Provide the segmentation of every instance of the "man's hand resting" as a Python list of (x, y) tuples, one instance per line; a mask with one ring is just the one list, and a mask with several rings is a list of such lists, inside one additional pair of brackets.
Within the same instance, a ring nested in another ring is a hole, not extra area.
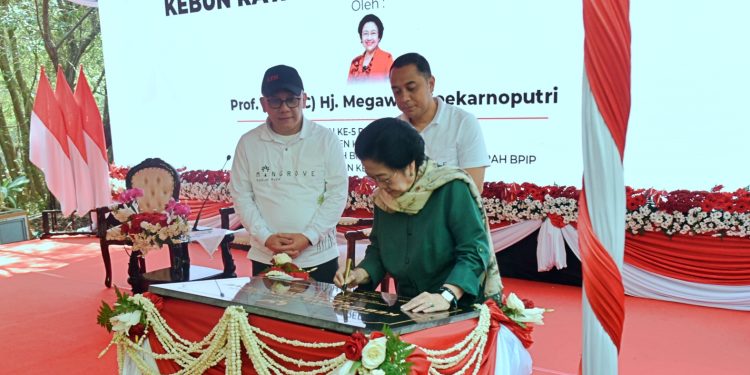
[(295, 258), (305, 249), (311, 245), (309, 240), (302, 233), (277, 233), (270, 236), (264, 245), (275, 253), (283, 252), (288, 254), (290, 257)]

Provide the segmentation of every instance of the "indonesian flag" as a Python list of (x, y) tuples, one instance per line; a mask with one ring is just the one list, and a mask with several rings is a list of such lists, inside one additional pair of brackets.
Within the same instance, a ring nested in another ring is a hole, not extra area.
[(61, 68), (59, 66), (57, 72), (56, 96), (61, 107), (68, 137), (70, 160), (72, 167), (75, 184), (76, 200), (76, 212), (78, 216), (83, 216), (96, 207), (94, 197), (94, 192), (91, 177), (87, 160), (87, 155), (81, 120), (81, 112), (74, 98), (73, 94)]
[(100, 113), (82, 67), (80, 67), (79, 76), (74, 96), (80, 110), (83, 129), (83, 134), (91, 181), (93, 192), (94, 203), (96, 207), (102, 207), (111, 205), (111, 189), (109, 183), (109, 166), (106, 148), (104, 129)]
[(42, 66), (40, 73), (40, 78), (30, 123), (30, 135), (29, 158), (32, 163), (42, 170), (49, 190), (60, 203), (62, 213), (68, 217), (76, 208), (76, 201), (75, 188), (66, 129), (61, 110)]

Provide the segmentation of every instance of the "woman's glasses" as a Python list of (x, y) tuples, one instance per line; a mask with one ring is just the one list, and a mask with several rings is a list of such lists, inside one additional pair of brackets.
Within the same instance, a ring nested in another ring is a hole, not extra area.
[(377, 177), (365, 176), (364, 178), (378, 185), (386, 186), (390, 185), (391, 181), (392, 177), (393, 178), (397, 171), (395, 171), (389, 176), (384, 178), (382, 177)]
[(273, 97), (266, 97), (266, 101), (271, 108), (276, 109), (280, 108), (283, 102), (289, 108), (295, 108), (300, 104), (301, 97), (292, 97), (294, 96), (284, 99)]

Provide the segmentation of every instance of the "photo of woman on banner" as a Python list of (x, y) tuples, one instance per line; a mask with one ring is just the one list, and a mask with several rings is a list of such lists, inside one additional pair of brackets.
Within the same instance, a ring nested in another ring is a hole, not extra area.
[(371, 13), (363, 17), (359, 23), (358, 28), (358, 34), (361, 44), (365, 48), (364, 52), (353, 59), (350, 65), (348, 78), (348, 82), (352, 83), (370, 80), (375, 81), (382, 81), (388, 79), (389, 70), (393, 61), (392, 55), (384, 50), (380, 49), (379, 45), (383, 35), (384, 28), (383, 24), (379, 18)]

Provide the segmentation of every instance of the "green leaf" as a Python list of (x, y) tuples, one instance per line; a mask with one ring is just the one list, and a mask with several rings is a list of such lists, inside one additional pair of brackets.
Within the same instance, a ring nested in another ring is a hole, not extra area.
[(100, 306), (97, 318), (97, 323), (108, 330), (111, 333), (112, 327), (110, 320), (111, 317), (114, 316), (114, 311), (106, 302), (102, 301), (102, 305)]
[(386, 361), (379, 367), (387, 374), (408, 374), (413, 363), (407, 361), (408, 356), (414, 351), (414, 347), (409, 348), (411, 345), (401, 340), (399, 336), (393, 333), (391, 329), (385, 324), (383, 328), (383, 333), (387, 339), (386, 344)]
[(361, 367), (362, 367), (361, 361), (354, 361), (350, 369), (349, 374), (352, 375), (356, 374), (358, 369)]

